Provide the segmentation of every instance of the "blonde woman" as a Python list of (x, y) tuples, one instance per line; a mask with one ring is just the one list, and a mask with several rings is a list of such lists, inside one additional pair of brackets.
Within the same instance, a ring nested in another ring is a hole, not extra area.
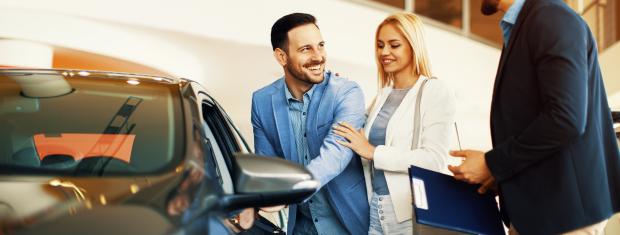
[[(376, 56), (380, 89), (370, 109), (364, 130), (356, 130), (345, 122), (333, 127), (335, 133), (346, 138), (348, 142), (339, 141), (339, 143), (350, 148), (363, 158), (364, 170), (370, 203), (370, 227), (369, 234), (413, 234), (412, 201), (408, 176), (408, 166), (414, 165), (438, 172), (443, 171), (446, 167), (455, 111), (455, 105), (452, 93), (440, 79), (433, 79), (424, 40), (421, 19), (411, 13), (396, 13), (389, 16), (378, 26), (376, 34)], [(420, 129), (419, 136), (413, 136), (415, 106), (420, 87), (427, 79), (431, 79), (424, 86), (420, 104)], [(422, 231), (423, 227), (416, 225), (418, 233), (428, 234)], [(417, 147), (412, 149), (412, 145), (415, 140)]]

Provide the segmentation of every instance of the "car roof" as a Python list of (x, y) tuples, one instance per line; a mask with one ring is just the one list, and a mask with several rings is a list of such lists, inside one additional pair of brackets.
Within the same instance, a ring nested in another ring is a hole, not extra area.
[(0, 68), (0, 74), (42, 74), (40, 75), (49, 74), (56, 75), (61, 74), (65, 76), (91, 76), (104, 77), (112, 79), (118, 79), (125, 80), (128, 78), (135, 78), (144, 79), (161, 82), (165, 82), (171, 84), (178, 84), (186, 82), (190, 82), (190, 80), (176, 77), (157, 76), (151, 75), (131, 73), (91, 70), (62, 69), (34, 69), (12, 68)]

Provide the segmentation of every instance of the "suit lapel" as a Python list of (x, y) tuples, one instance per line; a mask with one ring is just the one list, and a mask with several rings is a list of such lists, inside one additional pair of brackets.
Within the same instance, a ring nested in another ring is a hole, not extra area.
[(290, 123), (288, 109), (288, 103), (286, 99), (285, 92), (283, 89), (287, 89), (283, 78), (279, 84), (278, 83), (279, 88), (272, 96), (272, 107), (274, 114), (276, 125), (277, 132), (279, 139), (280, 144), (284, 154), (285, 159), (299, 163), (300, 162), (296, 153), (295, 148), (296, 148), (293, 133), (292, 127)]
[(516, 37), (521, 29), (523, 28), (522, 26), (525, 19), (529, 13), (532, 5), (535, 0), (525, 1), (525, 2), (520, 12), (516, 22), (511, 31), (509, 40), (508, 45), (503, 47), (497, 72), (494, 84), (493, 95), (493, 103), (494, 103), (502, 77), (503, 71), (505, 67), (506, 63), (511, 51), (515, 44)]

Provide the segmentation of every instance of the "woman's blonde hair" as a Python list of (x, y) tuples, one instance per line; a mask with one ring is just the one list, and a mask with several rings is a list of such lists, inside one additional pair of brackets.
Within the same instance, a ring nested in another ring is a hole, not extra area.
[(377, 42), (378, 40), (379, 32), (383, 26), (390, 24), (396, 27), (400, 32), (408, 41), (412, 49), (414, 72), (427, 77), (432, 77), (431, 70), (423, 34), (423, 25), (421, 19), (413, 13), (405, 12), (397, 12), (387, 17), (377, 28), (375, 38), (375, 49), (378, 72), (379, 87), (384, 87), (392, 85), (393, 81), (393, 77), (389, 74), (385, 72), (379, 58), (379, 50)]

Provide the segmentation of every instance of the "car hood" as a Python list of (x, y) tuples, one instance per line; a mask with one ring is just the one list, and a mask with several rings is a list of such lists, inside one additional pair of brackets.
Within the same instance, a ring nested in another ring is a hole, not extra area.
[[(34, 234), (44, 233), (51, 234), (71, 232), (77, 234), (107, 234), (116, 233), (114, 224), (141, 224), (129, 222), (132, 220), (149, 221), (149, 228), (137, 226), (136, 229), (142, 229), (136, 234), (145, 234), (144, 229), (154, 229), (161, 232), (152, 231), (156, 233), (167, 231), (172, 227), (170, 218), (165, 212), (166, 201), (168, 194), (176, 188), (181, 180), (183, 172), (182, 166), (172, 172), (156, 176), (108, 177), (104, 178), (94, 177), (40, 177), (0, 176), (0, 183), (0, 218), (0, 234), (23, 231)], [(123, 233), (130, 234), (131, 226), (124, 226)], [(96, 228), (100, 231), (91, 231)]]

